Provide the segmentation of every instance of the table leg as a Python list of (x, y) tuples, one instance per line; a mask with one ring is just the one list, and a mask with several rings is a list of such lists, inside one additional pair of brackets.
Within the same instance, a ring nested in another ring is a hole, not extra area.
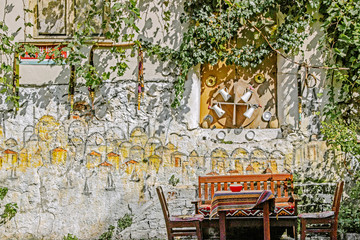
[(270, 229), (269, 212), (269, 201), (266, 201), (263, 206), (263, 216), (264, 232), (264, 240), (270, 240)]
[(224, 211), (220, 211), (218, 212), (219, 216), (219, 220), (220, 232), (220, 240), (226, 240), (226, 212)]

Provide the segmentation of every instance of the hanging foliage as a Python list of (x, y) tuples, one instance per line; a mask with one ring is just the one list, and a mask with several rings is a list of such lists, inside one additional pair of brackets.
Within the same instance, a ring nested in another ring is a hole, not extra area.
[[(149, 54), (158, 56), (160, 60), (170, 60), (174, 61), (181, 67), (182, 73), (175, 83), (175, 98), (172, 106), (175, 107), (179, 105), (184, 89), (184, 85), (188, 71), (192, 67), (197, 65), (206, 63), (215, 64), (221, 61), (225, 61), (227, 65), (236, 65), (244, 67), (255, 67), (260, 64), (263, 60), (273, 52), (271, 46), (288, 54), (297, 53), (307, 35), (304, 33), (305, 28), (310, 22), (312, 18), (307, 12), (307, 6), (310, 1), (297, 0), (295, 1), (234, 1), (208, 0), (204, 1), (196, 0), (192, 0), (184, 2), (184, 9), (185, 13), (181, 16), (181, 22), (188, 25), (187, 29), (183, 34), (182, 42), (180, 47), (177, 51), (165, 46), (163, 47), (147, 42), (143, 43)], [(265, 41), (264, 37), (269, 41)]]
[(328, 65), (344, 67), (350, 69), (346, 71), (341, 71), (329, 72), (330, 83), (331, 85), (329, 95), (330, 104), (326, 107), (325, 115), (332, 119), (342, 118), (348, 126), (353, 122), (360, 123), (360, 117), (359, 113), (360, 107), (360, 22), (360, 1), (324, 1), (318, 6), (323, 16), (323, 30), (325, 33), (323, 40), (323, 46), (328, 54)]

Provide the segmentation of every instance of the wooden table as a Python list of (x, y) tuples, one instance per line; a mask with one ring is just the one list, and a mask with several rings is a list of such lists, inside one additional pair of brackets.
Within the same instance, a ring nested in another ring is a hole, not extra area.
[(217, 213), (219, 216), (220, 240), (226, 240), (226, 211), (240, 210), (251, 209), (262, 207), (263, 209), (264, 240), (270, 240), (270, 225), (269, 216), (270, 208), (274, 208), (275, 197), (270, 190), (248, 190), (246, 191), (237, 192), (225, 191), (219, 191), (214, 193), (211, 204), (211, 208), (210, 219), (214, 217)]

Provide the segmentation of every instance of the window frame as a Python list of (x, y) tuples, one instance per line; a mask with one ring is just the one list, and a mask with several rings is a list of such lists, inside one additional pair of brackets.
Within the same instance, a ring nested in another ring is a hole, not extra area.
[[(64, 21), (65, 27), (65, 34), (54, 34), (50, 33), (46, 34), (39, 34), (39, 8), (38, 4), (39, 0), (32, 0), (34, 1), (29, 0), (29, 9), (34, 10), (28, 14), (28, 22), (34, 23), (31, 28), (26, 28), (26, 35), (30, 34), (34, 40), (44, 40), (48, 39), (63, 40), (68, 40), (73, 38), (72, 36), (76, 29), (76, 21), (75, 23), (76, 16), (76, 12), (75, 5), (77, 0), (64, 0), (65, 6), (65, 17)], [(109, 2), (109, 0), (103, 0), (104, 4), (101, 18), (102, 17), (103, 21), (108, 20), (108, 16), (109, 15), (105, 14), (111, 10), (105, 3)], [(102, 29), (102, 33), (97, 33), (92, 36), (93, 39), (106, 40), (105, 33), (108, 29), (107, 25), (106, 28)], [(59, 0), (54, 0), (57, 1)]]

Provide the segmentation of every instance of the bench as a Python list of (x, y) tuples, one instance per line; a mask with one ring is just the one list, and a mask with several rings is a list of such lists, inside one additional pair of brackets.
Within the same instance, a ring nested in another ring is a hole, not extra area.
[[(268, 174), (246, 175), (229, 175), (207, 176), (198, 176), (198, 200), (194, 201), (196, 214), (197, 213), (204, 215), (206, 221), (203, 221), (204, 227), (218, 227), (218, 221), (209, 220), (211, 201), (215, 191), (230, 190), (229, 188), (230, 184), (241, 184), (244, 190), (271, 190), (275, 196), (275, 211), (270, 214), (270, 223), (271, 227), (275, 227), (288, 228), (296, 238), (297, 234), (297, 199), (293, 192), (293, 178), (292, 174), (289, 173), (285, 174)], [(255, 227), (262, 226), (262, 210), (239, 210), (226, 212), (227, 226)]]

